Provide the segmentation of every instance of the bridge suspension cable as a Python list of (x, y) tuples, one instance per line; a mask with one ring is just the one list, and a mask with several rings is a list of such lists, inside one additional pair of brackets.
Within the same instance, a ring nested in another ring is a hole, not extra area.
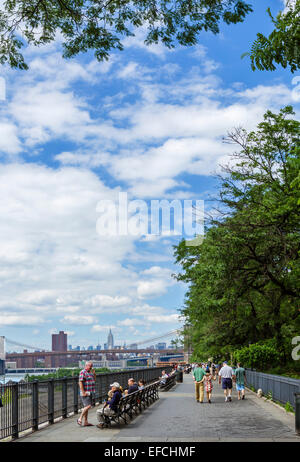
[(182, 331), (177, 329), (168, 332), (162, 335), (145, 340), (137, 342), (133, 342), (137, 345), (143, 345), (155, 341), (169, 337), (180, 334), (181, 332)]
[(8, 344), (17, 346), (30, 349), (37, 350), (46, 351), (46, 349), (45, 348), (41, 348), (36, 346), (33, 346), (25, 344), (20, 343), (13, 340), (11, 340), (5, 337), (5, 340)]

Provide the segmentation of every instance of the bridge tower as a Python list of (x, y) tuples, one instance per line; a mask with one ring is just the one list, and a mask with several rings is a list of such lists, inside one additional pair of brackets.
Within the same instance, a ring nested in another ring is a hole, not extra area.
[(0, 375), (4, 375), (5, 373), (5, 360), (6, 356), (5, 351), (5, 338), (4, 336), (0, 336)]

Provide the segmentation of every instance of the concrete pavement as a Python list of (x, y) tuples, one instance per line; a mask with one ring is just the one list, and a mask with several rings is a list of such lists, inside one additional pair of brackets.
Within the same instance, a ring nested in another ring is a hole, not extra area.
[[(168, 392), (160, 393), (160, 399), (138, 416), (128, 425), (115, 425), (110, 429), (99, 429), (95, 427), (79, 427), (76, 423), (77, 416), (71, 417), (54, 424), (18, 440), (22, 442), (56, 442), (60, 441), (69, 442), (79, 441), (84, 442), (158, 442), (247, 441), (271, 441), (300, 442), (300, 438), (294, 432), (294, 416), (289, 414), (267, 402), (263, 398), (259, 399), (254, 393), (246, 392), (246, 399), (238, 402), (236, 390), (233, 394), (233, 401), (225, 403), (222, 388), (215, 381), (211, 405), (206, 402), (199, 404), (195, 401), (193, 380), (191, 375), (184, 375), (184, 382), (176, 386)], [(89, 420), (92, 424), (97, 424), (96, 409), (91, 409)]]

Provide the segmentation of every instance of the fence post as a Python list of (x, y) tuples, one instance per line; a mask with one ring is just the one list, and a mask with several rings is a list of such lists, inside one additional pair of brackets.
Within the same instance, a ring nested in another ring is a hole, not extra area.
[(67, 382), (68, 380), (65, 376), (62, 380), (62, 417), (65, 418), (67, 417)]
[(39, 409), (39, 405), (38, 386), (38, 381), (36, 380), (32, 382), (32, 423), (33, 429), (34, 431), (38, 430), (38, 425)]
[(49, 424), (53, 424), (54, 422), (54, 380), (53, 378), (48, 380), (48, 418)]
[(74, 396), (73, 398), (74, 402), (74, 414), (78, 414), (78, 377), (75, 377), (73, 380), (73, 390)]
[(300, 394), (299, 392), (294, 394), (295, 398), (295, 429), (297, 434), (300, 435)]
[(19, 384), (15, 383), (11, 386), (11, 393), (12, 413), (12, 437), (13, 439), (18, 438), (19, 434), (18, 429), (18, 419), (19, 415), (18, 410), (18, 385)]

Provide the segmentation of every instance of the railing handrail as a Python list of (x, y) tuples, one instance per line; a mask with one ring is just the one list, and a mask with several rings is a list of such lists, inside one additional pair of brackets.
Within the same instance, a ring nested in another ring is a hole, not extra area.
[(278, 379), (279, 381), (283, 381), (287, 383), (291, 383), (296, 385), (300, 385), (300, 379), (293, 378), (285, 376), (272, 374), (259, 371), (253, 369), (245, 368), (246, 372), (253, 372), (251, 373), (259, 374), (264, 377), (272, 379)]
[[(25, 430), (37, 430), (40, 424), (47, 422), (51, 425), (56, 418), (65, 418), (71, 414), (77, 414), (81, 406), (79, 399), (79, 375), (70, 377), (50, 378), (43, 380), (37, 380), (22, 383), (14, 382), (0, 386), (0, 392), (5, 398), (4, 405), (0, 414), (1, 418), (0, 425), (0, 440), (7, 437), (18, 438), (20, 433)], [(147, 385), (154, 382), (160, 377), (162, 370), (171, 371), (171, 366), (166, 367), (152, 367), (110, 372), (97, 373), (95, 386), (96, 392), (93, 399), (96, 403), (100, 403), (107, 395), (109, 384), (116, 381), (120, 382), (123, 387), (129, 378), (134, 377), (135, 380), (142, 379), (146, 380)]]

